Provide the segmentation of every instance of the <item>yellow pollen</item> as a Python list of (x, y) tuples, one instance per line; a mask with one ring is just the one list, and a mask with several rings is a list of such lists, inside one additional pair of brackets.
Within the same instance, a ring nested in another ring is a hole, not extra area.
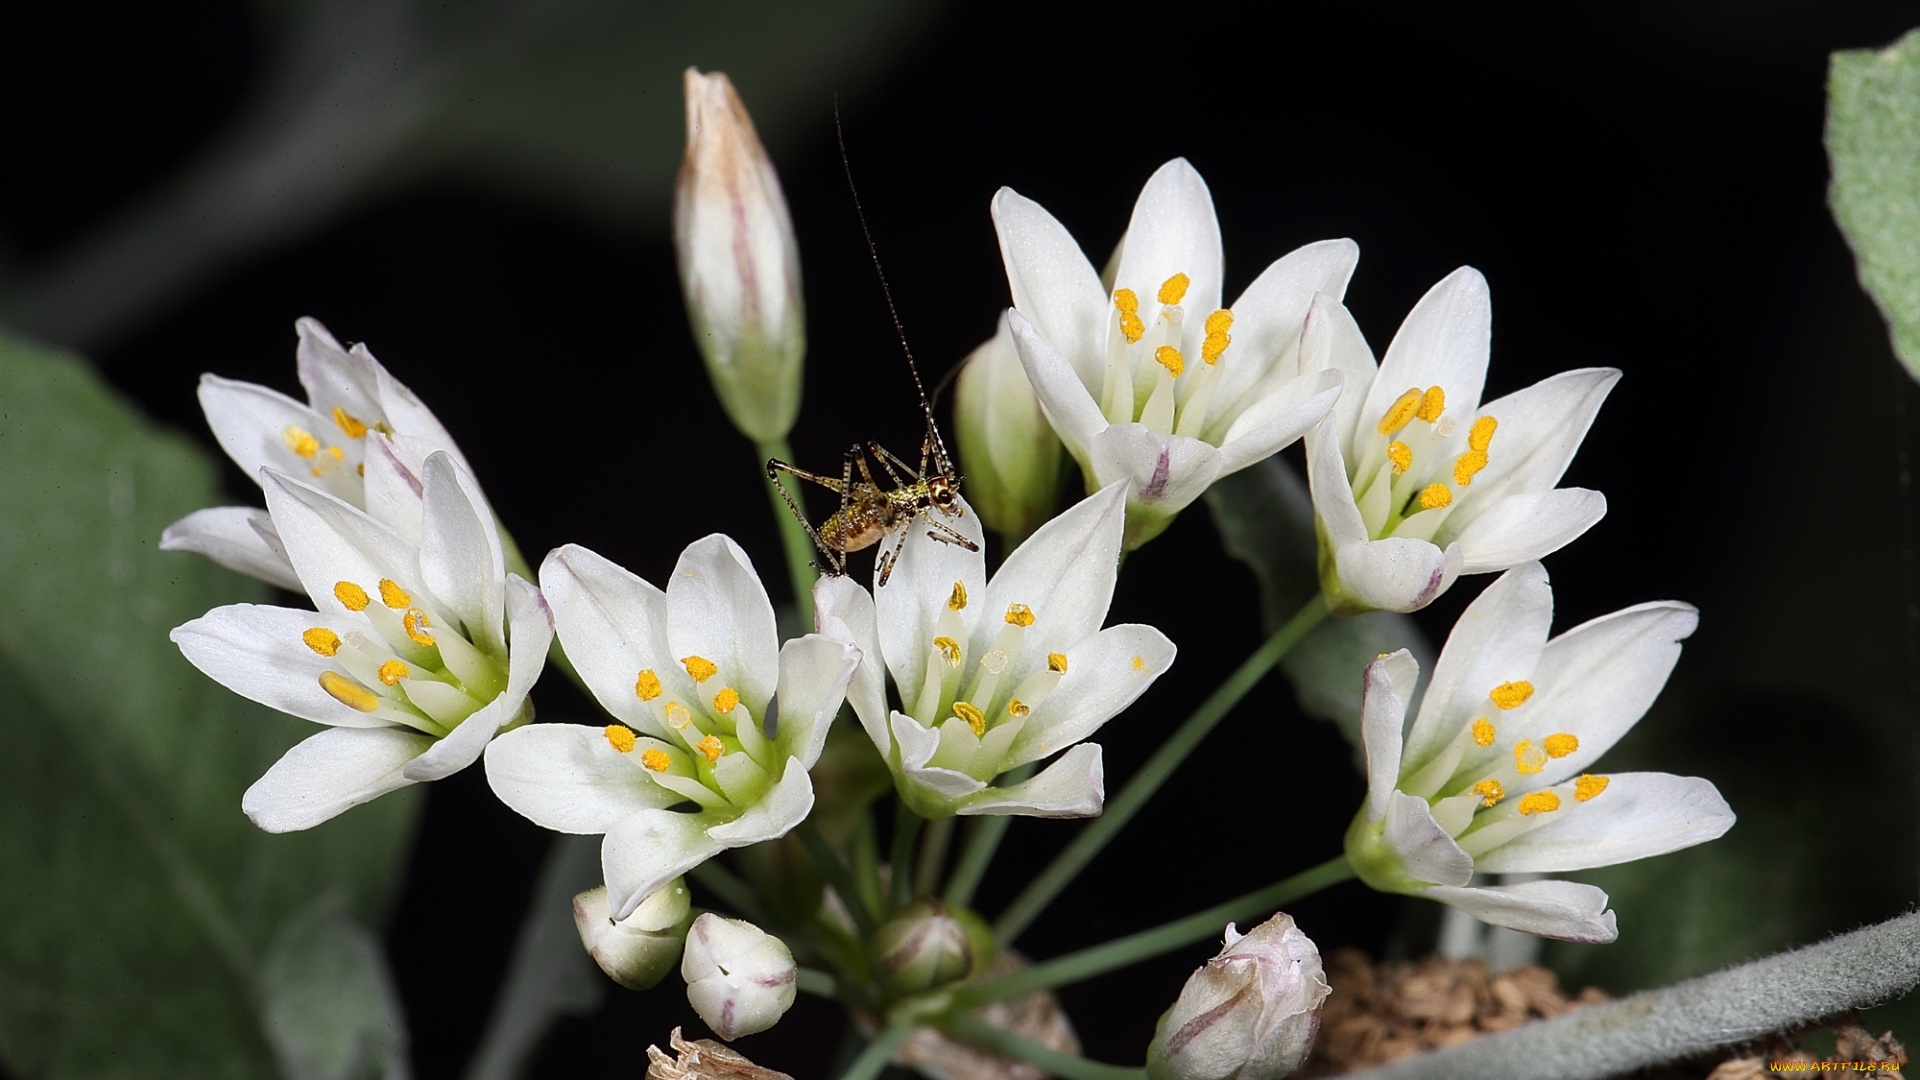
[(1007, 710), (1009, 714), (1015, 717), (1025, 717), (1031, 714), (1031, 707), (1022, 702), (1016, 698), (1011, 698), (1008, 703)]
[(607, 725), (604, 729), (605, 736), (612, 747), (621, 754), (630, 753), (636, 746), (636, 735), (632, 730), (622, 725)]
[(1164, 305), (1175, 305), (1181, 303), (1190, 285), (1190, 278), (1183, 272), (1176, 272), (1162, 284), (1157, 297), (1160, 303)]
[(1203, 340), (1201, 354), (1204, 361), (1210, 365), (1215, 365), (1224, 351), (1232, 342), (1228, 334), (1207, 334)]
[(714, 763), (725, 751), (724, 745), (716, 736), (709, 734), (693, 747), (702, 753), (710, 764)]
[(1392, 467), (1392, 471), (1396, 476), (1405, 473), (1411, 465), (1413, 456), (1410, 448), (1403, 442), (1396, 440), (1389, 443), (1387, 450), (1387, 455)]
[(1485, 451), (1471, 450), (1457, 457), (1453, 470), (1453, 475), (1456, 483), (1465, 487), (1471, 483), (1472, 477), (1484, 469), (1488, 463), (1488, 455)]
[(1475, 720), (1471, 726), (1473, 741), (1479, 746), (1484, 747), (1492, 745), (1497, 735), (1494, 726), (1485, 716)]
[(1132, 658), (1131, 667), (1136, 671), (1146, 673), (1148, 669), (1142, 656), (1137, 655)]
[(408, 608), (411, 604), (411, 598), (398, 584), (389, 579), (382, 579), (378, 582), (378, 586), (382, 601), (387, 607), (397, 610)]
[(933, 645), (940, 654), (947, 666), (954, 667), (960, 664), (962, 656), (959, 644), (952, 637), (938, 636), (933, 641)]
[(1120, 288), (1115, 291), (1113, 299), (1116, 308), (1123, 313), (1132, 314), (1138, 314), (1138, 298), (1132, 289)]
[(1575, 796), (1577, 801), (1584, 802), (1590, 800), (1604, 791), (1610, 782), (1610, 778), (1602, 775), (1582, 774), (1575, 782)]
[(650, 701), (662, 694), (662, 684), (652, 669), (642, 669), (638, 674), (635, 686), (635, 691), (638, 698), (643, 701)]
[(1483, 797), (1483, 806), (1491, 807), (1504, 798), (1504, 791), (1502, 786), (1496, 779), (1487, 779), (1475, 784), (1472, 790)]
[(1114, 303), (1119, 312), (1119, 323), (1124, 336), (1129, 344), (1137, 343), (1144, 334), (1145, 330), (1144, 324), (1138, 315), (1138, 300), (1136, 295), (1131, 289), (1118, 289), (1114, 295)]
[(370, 598), (364, 589), (352, 582), (342, 581), (336, 583), (333, 591), (337, 600), (348, 609), (356, 612), (365, 610), (370, 605)]
[(1024, 627), (1031, 626), (1035, 621), (1036, 617), (1028, 605), (1021, 603), (1011, 603), (1005, 616), (1006, 623)]
[(1422, 490), (1418, 498), (1419, 503), (1423, 509), (1431, 510), (1444, 508), (1450, 505), (1452, 498), (1452, 491), (1442, 483), (1434, 483)]
[(1437, 385), (1428, 388), (1422, 397), (1417, 413), (1418, 418), (1429, 423), (1437, 422), (1445, 410), (1445, 394), (1443, 389)]
[(299, 427), (290, 425), (283, 429), (282, 436), (283, 442), (289, 450), (302, 458), (312, 458), (320, 451), (319, 440), (309, 432)]
[(1179, 377), (1184, 371), (1184, 359), (1179, 350), (1169, 345), (1162, 345), (1155, 350), (1154, 360), (1165, 368), (1172, 377)]
[(987, 729), (984, 715), (980, 709), (966, 701), (957, 701), (952, 705), (955, 715), (967, 722), (976, 737), (984, 736)]
[(723, 715), (730, 714), (739, 703), (741, 697), (733, 688), (725, 687), (713, 698), (713, 705), (716, 712)]
[(1214, 312), (1207, 317), (1204, 324), (1204, 331), (1209, 336), (1227, 334), (1233, 323), (1234, 317), (1230, 309), (1221, 309)]
[(363, 686), (333, 671), (322, 671), (319, 676), (319, 685), (332, 697), (357, 711), (372, 712), (378, 708), (379, 702), (378, 696)]
[(1500, 710), (1511, 710), (1525, 703), (1534, 694), (1534, 686), (1527, 680), (1518, 680), (1503, 683), (1489, 691), (1489, 697)]
[(641, 761), (644, 767), (651, 771), (658, 772), (666, 772), (670, 766), (671, 760), (668, 754), (657, 748), (649, 748), (641, 754)]
[(401, 679), (409, 677), (410, 671), (405, 663), (395, 658), (382, 663), (378, 671), (379, 680), (384, 684), (390, 686), (396, 685)]
[(669, 702), (664, 711), (669, 724), (677, 730), (684, 730), (691, 722), (691, 714), (689, 710), (677, 702)]
[(341, 644), (341, 639), (334, 631), (323, 627), (314, 627), (303, 631), (302, 640), (314, 653), (324, 656), (332, 656), (336, 654)]
[(1493, 416), (1482, 416), (1474, 422), (1469, 431), (1469, 446), (1471, 450), (1485, 452), (1489, 447), (1498, 423)]
[(951, 610), (958, 611), (967, 607), (968, 599), (967, 591), (963, 583), (956, 581), (947, 601), (947, 607)]
[(1413, 419), (1421, 404), (1421, 391), (1416, 388), (1406, 391), (1390, 406), (1377, 425), (1378, 434), (1389, 436), (1395, 434)]
[(402, 620), (403, 630), (412, 641), (424, 647), (435, 645), (435, 638), (426, 632), (426, 628), (430, 625), (429, 617), (424, 612), (416, 608), (407, 611)]
[(1560, 797), (1551, 791), (1538, 791), (1523, 796), (1518, 805), (1519, 813), (1524, 816), (1536, 813), (1544, 813), (1556, 811), (1560, 806)]
[(335, 422), (349, 438), (359, 439), (366, 435), (368, 428), (366, 424), (345, 411), (342, 407), (336, 406), (333, 411), (332, 415)]
[(1542, 740), (1542, 744), (1547, 753), (1553, 758), (1557, 759), (1565, 757), (1577, 751), (1579, 744), (1578, 738), (1572, 734), (1564, 733), (1556, 733), (1548, 736)]
[(699, 684), (717, 673), (717, 666), (710, 661), (697, 655), (682, 658), (681, 662), (690, 676)]
[(1549, 757), (1545, 750), (1534, 745), (1531, 740), (1520, 740), (1514, 747), (1515, 770), (1522, 775), (1532, 775), (1540, 773)]
[(1068, 669), (1068, 659), (1066, 655), (1058, 653), (1048, 653), (1048, 671), (1058, 673), (1065, 673)]

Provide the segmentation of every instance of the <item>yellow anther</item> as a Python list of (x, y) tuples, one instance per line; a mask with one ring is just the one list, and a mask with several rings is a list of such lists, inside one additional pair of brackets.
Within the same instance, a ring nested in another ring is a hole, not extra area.
[(1491, 416), (1482, 416), (1473, 423), (1469, 432), (1469, 446), (1471, 450), (1483, 452), (1488, 450), (1498, 424), (1497, 420)]
[(987, 729), (985, 718), (983, 713), (979, 708), (964, 700), (954, 702), (952, 707), (955, 715), (966, 722), (977, 737), (983, 736)]
[(1583, 774), (1575, 781), (1575, 796), (1577, 801), (1584, 802), (1590, 800), (1604, 791), (1610, 782), (1610, 778), (1602, 775)]
[(1016, 698), (1011, 698), (1008, 703), (1007, 710), (1011, 716), (1022, 718), (1031, 714), (1031, 707)]
[(1148, 669), (1142, 656), (1137, 655), (1132, 658), (1131, 665), (1132, 669), (1139, 672), (1146, 673)]
[(662, 694), (662, 684), (652, 669), (644, 669), (638, 672), (635, 687), (635, 691), (638, 698), (643, 701), (650, 701)]
[(1011, 603), (1004, 618), (1007, 623), (1023, 627), (1031, 626), (1035, 621), (1035, 615), (1028, 605), (1021, 603)]
[(1058, 673), (1065, 673), (1068, 669), (1068, 659), (1066, 655), (1059, 653), (1048, 653), (1048, 671)]
[(968, 602), (968, 596), (967, 591), (963, 583), (955, 581), (947, 602), (949, 610), (959, 611), (965, 608)]
[(333, 411), (332, 415), (335, 422), (349, 438), (359, 439), (365, 436), (368, 430), (366, 424), (345, 411), (342, 407), (336, 406)]
[(1132, 289), (1120, 288), (1115, 291), (1113, 298), (1114, 305), (1120, 312), (1128, 314), (1137, 314), (1139, 305), (1137, 295)]
[(1144, 334), (1145, 329), (1143, 321), (1138, 316), (1138, 297), (1132, 290), (1122, 288), (1114, 292), (1114, 303), (1119, 312), (1119, 321), (1121, 329), (1129, 344), (1137, 343)]
[(1421, 390), (1414, 388), (1406, 391), (1390, 406), (1377, 425), (1378, 434), (1389, 436), (1395, 434), (1413, 419), (1421, 404)]
[(1417, 413), (1418, 418), (1429, 423), (1437, 422), (1445, 410), (1445, 392), (1440, 386), (1436, 385), (1428, 388), (1422, 397)]
[(382, 663), (378, 670), (378, 678), (384, 685), (395, 686), (401, 679), (409, 677), (411, 671), (404, 662), (396, 659), (391, 659)]
[(737, 691), (730, 687), (724, 687), (713, 699), (713, 706), (716, 712), (722, 715), (730, 714), (740, 701), (740, 697)]
[(1472, 477), (1484, 469), (1488, 463), (1488, 455), (1485, 451), (1471, 450), (1457, 457), (1453, 469), (1453, 475), (1456, 483), (1465, 487), (1471, 483)]
[(1222, 334), (1207, 334), (1203, 340), (1201, 354), (1204, 361), (1210, 365), (1217, 364), (1219, 358), (1231, 343), (1230, 335)]
[(1447, 486), (1441, 483), (1433, 483), (1421, 491), (1418, 500), (1421, 507), (1428, 510), (1439, 509), (1449, 506), (1452, 500), (1452, 492)]
[(334, 631), (323, 627), (314, 627), (303, 631), (302, 640), (316, 654), (330, 657), (336, 654), (341, 644), (341, 639)]
[(1525, 703), (1534, 694), (1534, 685), (1525, 680), (1518, 680), (1503, 683), (1489, 691), (1489, 697), (1500, 710), (1511, 710)]
[(435, 638), (425, 630), (430, 626), (429, 616), (418, 608), (407, 610), (402, 619), (403, 630), (412, 641), (424, 647), (435, 645)]
[(1539, 791), (1530, 793), (1522, 797), (1518, 805), (1519, 813), (1524, 816), (1536, 813), (1544, 813), (1556, 811), (1560, 808), (1560, 797), (1552, 791)]
[(1230, 329), (1234, 321), (1234, 317), (1230, 309), (1220, 309), (1210, 314), (1206, 319), (1204, 325), (1204, 332), (1208, 335), (1225, 335)]
[(686, 707), (676, 702), (669, 702), (664, 711), (668, 724), (678, 730), (685, 730), (691, 722), (691, 713)]
[(1550, 755), (1542, 748), (1538, 747), (1530, 740), (1520, 740), (1514, 747), (1515, 770), (1522, 775), (1532, 775), (1541, 773)]
[(373, 712), (379, 707), (379, 699), (376, 694), (352, 680), (332, 671), (322, 671), (319, 676), (319, 685), (330, 695), (340, 702), (358, 711)]
[(681, 658), (681, 662), (696, 683), (700, 683), (713, 676), (717, 673), (717, 667), (713, 662), (697, 655)]
[(411, 606), (411, 598), (398, 584), (389, 579), (384, 579), (379, 580), (378, 587), (382, 601), (389, 608), (398, 610), (407, 608)]
[(1161, 285), (1157, 298), (1162, 305), (1175, 305), (1181, 303), (1190, 285), (1190, 278), (1183, 272), (1176, 272)]
[(695, 744), (694, 748), (704, 755), (710, 764), (714, 763), (725, 751), (724, 745), (716, 736), (709, 734), (699, 742)]
[(648, 770), (656, 772), (664, 772), (668, 770), (671, 764), (671, 758), (667, 753), (657, 748), (649, 748), (641, 754), (641, 762)]
[(1387, 456), (1391, 464), (1392, 472), (1396, 475), (1405, 473), (1411, 465), (1413, 457), (1411, 449), (1403, 442), (1396, 440), (1389, 443), (1387, 450)]
[(1482, 802), (1484, 807), (1491, 807), (1504, 798), (1504, 791), (1502, 786), (1496, 779), (1486, 779), (1474, 785), (1473, 791), (1482, 796)]
[(955, 667), (960, 664), (962, 656), (961, 646), (953, 639), (945, 636), (938, 636), (933, 641), (934, 646), (949, 667)]
[(612, 747), (617, 751), (623, 754), (631, 752), (635, 748), (636, 742), (636, 735), (631, 729), (622, 725), (607, 725), (604, 729), (605, 736)]
[(1485, 716), (1475, 720), (1471, 725), (1472, 737), (1477, 746), (1485, 747), (1493, 744), (1496, 734), (1494, 726)]
[(283, 429), (282, 440), (289, 450), (302, 458), (311, 458), (319, 452), (320, 448), (319, 440), (309, 432), (299, 427), (289, 425)]
[(1554, 759), (1564, 758), (1578, 750), (1579, 741), (1577, 737), (1568, 733), (1556, 733), (1548, 736), (1542, 740), (1542, 744), (1547, 753)]
[(1172, 377), (1179, 377), (1184, 369), (1184, 359), (1179, 350), (1169, 345), (1162, 345), (1155, 350), (1154, 360), (1165, 368)]
[(314, 466), (310, 471), (314, 477), (325, 477), (344, 460), (344, 450), (337, 446), (328, 446), (324, 452), (316, 456)]
[(333, 593), (337, 600), (348, 609), (356, 612), (365, 610), (370, 605), (370, 598), (364, 589), (354, 583), (346, 581), (338, 581), (334, 587)]

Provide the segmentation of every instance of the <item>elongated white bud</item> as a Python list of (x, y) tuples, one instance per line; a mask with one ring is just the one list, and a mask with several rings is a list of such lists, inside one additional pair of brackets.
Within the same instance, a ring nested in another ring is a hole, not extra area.
[(1063, 447), (1046, 418), (1021, 363), (1004, 313), (994, 337), (974, 350), (966, 360), (956, 386), (955, 419), (958, 446), (968, 501), (989, 527), (1013, 541), (1026, 538), (1050, 517), (1058, 498)]

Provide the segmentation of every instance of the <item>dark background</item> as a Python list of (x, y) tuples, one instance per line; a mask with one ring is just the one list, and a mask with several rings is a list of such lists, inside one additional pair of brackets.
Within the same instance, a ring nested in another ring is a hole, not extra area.
[[(1565, 974), (1624, 990), (1904, 911), (1915, 891), (1910, 506), (1900, 453), (1913, 395), (1824, 206), (1823, 87), (1829, 50), (1886, 45), (1920, 18), (1920, 8), (1889, 4), (1688, 2), (1554, 11), (1419, 4), (1205, 6), (952, 3), (897, 37), (859, 74), (794, 103), (774, 149), (803, 249), (810, 342), (804, 410), (792, 438), (800, 462), (833, 464), (848, 441), (916, 442), (920, 420), (847, 196), (830, 115), (838, 88), (852, 166), (907, 330), (932, 379), (988, 335), (1006, 296), (987, 200), (1004, 183), (1046, 205), (1102, 264), (1151, 170), (1184, 154), (1210, 182), (1226, 239), (1228, 299), (1273, 259), (1303, 242), (1350, 235), (1364, 253), (1347, 300), (1378, 353), (1428, 285), (1464, 262), (1485, 272), (1497, 303), (1489, 399), (1568, 367), (1607, 364), (1627, 371), (1566, 481), (1608, 493), (1609, 517), (1552, 559), (1562, 628), (1632, 603), (1674, 596), (1700, 605), (1704, 621), (1666, 698), (1621, 754), (1717, 781), (1743, 819), (1714, 861), (1650, 863), (1638, 893), (1617, 891), (1620, 960), (1551, 952)], [(756, 557), (778, 602), (786, 588), (755, 454), (715, 405), (686, 327), (662, 204), (626, 223), (432, 170), (374, 191), (295, 237), (223, 262), (154, 310), (88, 343), (106, 378), (164, 422), (207, 439), (192, 391), (204, 370), (294, 391), (292, 320), (311, 313), (347, 340), (362, 340), (438, 411), (531, 558), (562, 542), (582, 542), (656, 581), (699, 535), (728, 531)], [(0, 170), (0, 281), (29, 282), (63, 250), (170, 178), (242, 108), (268, 54), (249, 8), (201, 1), (168, 6), (50, 4), (3, 15), (6, 167)], [(1042, 957), (1133, 931), (1333, 856), (1363, 787), (1335, 730), (1300, 715), (1284, 682), (1270, 677), (1021, 944)], [(435, 785), (387, 934), (423, 1080), (457, 1076), (478, 1035), (548, 837), (493, 801), (477, 768)], [(1257, 640), (1256, 594), (1199, 507), (1127, 563), (1110, 620), (1154, 622), (1181, 647), (1174, 671), (1100, 736), (1115, 788)], [(611, 989), (598, 1016), (561, 1024), (535, 1075), (639, 1075), (645, 1045), (693, 1018), (673, 978), (646, 996)], [(1196, 947), (1061, 994), (1092, 1057), (1138, 1062), (1153, 1021), (1208, 949)], [(1324, 949), (1418, 941), (1401, 903), (1349, 883), (1291, 909)], [(805, 996), (779, 1027), (741, 1049), (797, 1076), (823, 1075), (840, 1037), (835, 1009)], [(1074, 832), (1069, 823), (1017, 821), (978, 899), (991, 914)], [(1704, 930), (1670, 915), (1701, 892), (1749, 904), (1728, 917), (1752, 933), (1672, 958)], [(554, 677), (536, 693), (546, 718), (591, 718), (590, 706)], [(1469, 578), (1420, 619), (1436, 643), (1483, 581)], [(232, 469), (232, 493), (253, 500), (254, 487)], [(752, 109), (752, 73), (733, 68)]]

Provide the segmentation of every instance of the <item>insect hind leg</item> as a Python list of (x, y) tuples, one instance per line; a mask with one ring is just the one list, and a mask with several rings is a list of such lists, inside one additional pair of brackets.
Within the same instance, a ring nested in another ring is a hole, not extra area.
[[(829, 565), (812, 562), (813, 569), (834, 576), (840, 576), (845, 574), (845, 553), (830, 546), (811, 522), (804, 510), (780, 481), (779, 474), (784, 473), (833, 489), (833, 481), (775, 459), (769, 459), (767, 463), (767, 475), (774, 488), (795, 518), (803, 527)], [(847, 481), (843, 478), (839, 488), (843, 509), (846, 502)]]

